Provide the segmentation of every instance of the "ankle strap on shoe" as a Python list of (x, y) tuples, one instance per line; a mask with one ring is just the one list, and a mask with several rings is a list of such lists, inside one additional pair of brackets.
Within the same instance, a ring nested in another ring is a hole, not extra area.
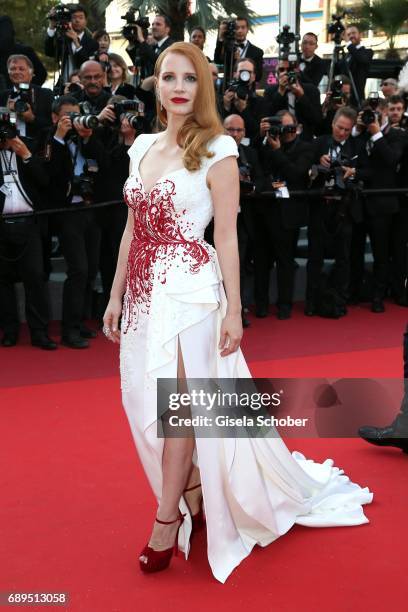
[(162, 524), (167, 525), (172, 524), (178, 521), (183, 521), (185, 516), (185, 514), (183, 514), (180, 512), (178, 517), (175, 519), (171, 521), (164, 521), (157, 518), (157, 516), (155, 520), (160, 524)]
[(196, 485), (188, 488), (183, 491), (184, 493), (187, 492), (194, 490), (200, 487), (201, 487), (201, 483), (200, 483)]

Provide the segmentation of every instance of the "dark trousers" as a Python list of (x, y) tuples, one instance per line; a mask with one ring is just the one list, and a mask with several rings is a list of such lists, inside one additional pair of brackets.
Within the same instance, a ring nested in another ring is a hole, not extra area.
[(27, 218), (11, 223), (0, 219), (0, 321), (4, 332), (17, 334), (19, 329), (19, 322), (15, 288), (15, 282), (22, 280), (25, 293), (25, 307), (26, 319), (32, 335), (46, 332), (49, 318), (48, 297), (44, 270), (42, 240), (40, 227), (33, 218)]
[(240, 204), (241, 210), (238, 215), (237, 222), (237, 232), (238, 246), (240, 265), (240, 285), (241, 303), (245, 306), (245, 287), (246, 273), (245, 268), (249, 255), (252, 250), (254, 236), (253, 205), (253, 201), (245, 201), (241, 200)]
[(347, 299), (350, 274), (350, 259), (352, 228), (352, 222), (348, 214), (339, 215), (338, 203), (334, 201), (315, 202), (310, 206), (308, 236), (307, 288), (306, 293), (307, 300), (318, 304), (321, 295), (322, 281), (321, 274), (324, 262), (326, 250), (329, 246), (330, 254), (334, 259), (333, 286), (340, 304), (345, 304)]
[(391, 258), (392, 262), (391, 269), (391, 279), (392, 291), (395, 298), (401, 298), (408, 297), (408, 291), (405, 285), (408, 275), (408, 199), (406, 196), (403, 202), (401, 201), (400, 211), (393, 215), (391, 234)]
[(111, 289), (116, 269), (120, 245), (127, 219), (127, 206), (123, 203), (104, 209), (98, 210), (96, 214), (99, 227), (101, 231), (100, 254), (100, 260), (99, 264), (101, 275), (104, 299), (104, 310), (108, 303)]
[(258, 308), (268, 307), (269, 299), (269, 286), (271, 254), (276, 263), (278, 296), (277, 305), (291, 305), (293, 300), (295, 267), (294, 260), (296, 248), (296, 237), (298, 232), (297, 228), (289, 229), (283, 227), (281, 207), (286, 204), (275, 200), (270, 201), (264, 201), (257, 204), (255, 216), (255, 234), (256, 238), (254, 248), (255, 278), (255, 301)]
[(404, 395), (401, 406), (400, 412), (395, 420), (393, 424), (395, 428), (402, 432), (406, 436), (408, 436), (408, 323), (404, 335), (404, 340), (403, 344), (404, 350)]
[(62, 252), (65, 259), (67, 270), (67, 277), (64, 283), (63, 294), (62, 333), (64, 335), (74, 332), (79, 332), (82, 320), (90, 313), (93, 283), (97, 274), (99, 262), (100, 236), (100, 229), (95, 220), (94, 212), (90, 210), (82, 210), (78, 212), (68, 212), (58, 216), (58, 235)]

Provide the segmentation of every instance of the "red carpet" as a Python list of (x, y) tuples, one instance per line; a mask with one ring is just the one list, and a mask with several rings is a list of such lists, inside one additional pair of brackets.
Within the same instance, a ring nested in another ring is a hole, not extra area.
[[(140, 467), (120, 401), (116, 349), (99, 337), (88, 352), (60, 348), (54, 355), (30, 347), (24, 334), (20, 347), (0, 350), (2, 383), (0, 420), (1, 434), (1, 556), (0, 591), (70, 592), (69, 611), (130, 612), (137, 610), (239, 610), (329, 612), (406, 610), (405, 572), (408, 494), (408, 456), (394, 449), (379, 450), (356, 439), (289, 440), (289, 445), (320, 461), (329, 456), (356, 482), (369, 486), (376, 496), (366, 511), (371, 524), (352, 528), (310, 529), (297, 527), (265, 549), (256, 549), (223, 586), (213, 579), (206, 560), (204, 534), (195, 540), (190, 560), (174, 559), (169, 571), (146, 577), (139, 573), (136, 556), (148, 537), (156, 506)], [(266, 376), (401, 376), (401, 342), (408, 311), (390, 307), (385, 315), (372, 315), (357, 308), (339, 322), (304, 318), (298, 312), (292, 321), (254, 320), (245, 337), (244, 348), (254, 374)], [(23, 609), (42, 610), (41, 606), (27, 606)]]

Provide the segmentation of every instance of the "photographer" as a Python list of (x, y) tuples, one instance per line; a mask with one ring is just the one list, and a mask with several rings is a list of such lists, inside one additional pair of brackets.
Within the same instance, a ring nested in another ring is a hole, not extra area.
[[(100, 115), (103, 127), (98, 129), (98, 136), (103, 144), (103, 150), (104, 160), (102, 165), (110, 171), (103, 173), (98, 173), (95, 183), (95, 201), (123, 201), (123, 186), (129, 174), (129, 161), (128, 150), (135, 140), (136, 136), (142, 132), (143, 126), (143, 118), (136, 107), (140, 104), (136, 101), (129, 101), (123, 96), (114, 95), (110, 98), (107, 105)], [(108, 302), (115, 271), (120, 244), (127, 218), (127, 207), (123, 203), (96, 210), (96, 218), (101, 230), (100, 267), (104, 297), (104, 309)]]
[[(125, 29), (125, 36), (130, 43), (126, 49), (135, 66), (141, 65), (141, 78), (143, 79), (153, 74), (155, 62), (158, 56), (175, 41), (170, 37), (171, 23), (167, 16), (157, 14), (154, 19), (152, 25), (152, 32), (155, 43), (152, 45), (147, 42), (147, 29), (142, 28), (140, 24), (134, 18), (133, 12), (133, 20), (128, 22), (128, 36)], [(131, 12), (124, 16), (130, 18)], [(147, 27), (149, 25), (147, 19)]]
[(255, 65), (252, 59), (242, 59), (237, 62), (234, 73), (234, 80), (228, 86), (224, 93), (221, 106), (222, 112), (222, 117), (225, 118), (232, 114), (237, 114), (244, 120), (246, 136), (252, 140), (257, 136), (258, 130), (259, 120), (262, 114), (263, 104), (263, 99), (256, 95), (254, 88), (255, 82)]
[(266, 87), (264, 97), (264, 115), (274, 116), (281, 110), (290, 110), (296, 117), (298, 123), (302, 125), (303, 129), (302, 134), (302, 139), (310, 141), (317, 132), (321, 125), (322, 121), (322, 115), (320, 101), (320, 94), (318, 88), (310, 83), (304, 82), (298, 64), (285, 59), (280, 59), (277, 68), (278, 76), (278, 84)]
[[(32, 82), (36, 85), (41, 86), (47, 78), (47, 70), (32, 47), (15, 42), (15, 32), (13, 23), (10, 17), (3, 14), (0, 18), (0, 91), (4, 88), (9, 88), (12, 84), (9, 77), (7, 66), (7, 61), (11, 55), (23, 55), (29, 58), (33, 67)], [(2, 80), (4, 85), (2, 87)]]
[[(325, 192), (322, 197), (314, 197), (310, 200), (309, 209), (307, 279), (305, 314), (309, 316), (317, 314), (334, 318), (345, 315), (350, 276), (350, 256), (352, 229), (352, 222), (361, 222), (362, 216), (361, 205), (353, 190), (353, 183), (365, 178), (366, 155), (361, 142), (350, 136), (357, 117), (356, 111), (348, 106), (338, 110), (333, 120), (331, 135), (320, 136), (313, 142), (315, 167), (311, 169), (315, 177), (313, 188), (324, 188)], [(333, 282), (332, 289), (323, 290), (321, 274), (326, 251), (329, 246), (334, 259)]]
[[(262, 192), (264, 182), (261, 168), (256, 150), (252, 147), (243, 145), (242, 141), (245, 137), (245, 127), (243, 119), (238, 115), (229, 115), (224, 121), (224, 127), (227, 134), (234, 138), (237, 144), (239, 156), (237, 160), (239, 169), (241, 198), (240, 199), (240, 207), (237, 222), (238, 245), (240, 261), (240, 277), (241, 299), (243, 305), (245, 302), (245, 265), (248, 259), (248, 255), (252, 251), (254, 238), (254, 228), (253, 211), (255, 200), (251, 200), (245, 199), (245, 195), (255, 191)], [(249, 323), (242, 313), (242, 319), (244, 327), (248, 327)]]
[(404, 122), (405, 105), (404, 100), (401, 96), (397, 95), (392, 95), (387, 101), (387, 112), (388, 126), (394, 128), (400, 128), (404, 127), (405, 121)]
[[(391, 245), (391, 232), (393, 216), (399, 209), (398, 195), (383, 195), (370, 195), (364, 199), (363, 222), (354, 226), (353, 233), (353, 258), (351, 286), (351, 291), (354, 301), (358, 301), (358, 289), (361, 285), (364, 269), (364, 255), (366, 234), (369, 233), (374, 262), (373, 270), (374, 276), (374, 291), (371, 310), (377, 314), (385, 311), (383, 300), (386, 293), (388, 282), (388, 261), (390, 257)], [(397, 187), (397, 168), (402, 156), (406, 140), (404, 131), (387, 126), (386, 132), (381, 130), (382, 117), (378, 110), (374, 111), (367, 100), (364, 104), (363, 110), (359, 112), (356, 127), (360, 135), (355, 138), (367, 150), (368, 164), (365, 183), (366, 187), (376, 189), (392, 189)]]
[(320, 134), (327, 134), (331, 132), (333, 119), (336, 113), (339, 109), (349, 105), (351, 92), (351, 83), (347, 76), (343, 75), (337, 75), (334, 78), (326, 94), (325, 99), (322, 105), (322, 110), (323, 120), (318, 132)]
[(30, 59), (23, 55), (11, 55), (8, 60), (7, 65), (9, 75), (13, 88), (5, 91), (0, 94), (0, 106), (7, 106), (11, 111), (16, 112), (17, 122), (17, 127), (20, 135), (34, 139), (40, 139), (42, 132), (51, 125), (51, 108), (53, 100), (53, 95), (51, 90), (32, 84), (33, 72), (33, 66)]
[(302, 52), (299, 67), (303, 77), (303, 81), (311, 83), (317, 87), (326, 72), (325, 63), (315, 52), (318, 46), (318, 38), (314, 33), (308, 32), (303, 37), (301, 43), (301, 48)]
[(272, 254), (276, 261), (278, 294), (277, 306), (278, 310), (278, 319), (288, 319), (291, 315), (294, 287), (296, 239), (298, 228), (307, 223), (307, 197), (290, 197), (291, 190), (307, 189), (308, 183), (308, 175), (314, 154), (312, 145), (301, 140), (298, 134), (298, 125), (295, 115), (283, 109), (274, 117), (263, 118), (260, 125), (260, 134), (264, 144), (261, 148), (260, 155), (264, 174), (268, 185), (267, 190), (275, 190), (276, 196), (272, 201), (263, 199), (256, 203), (255, 210), (255, 293), (256, 313), (258, 317), (266, 316), (268, 311), (269, 281), (270, 274), (269, 263)]
[(238, 61), (244, 59), (250, 59), (254, 62), (255, 70), (255, 81), (260, 81), (262, 77), (263, 67), (263, 50), (257, 47), (247, 40), (247, 36), (249, 29), (249, 25), (248, 20), (244, 17), (237, 17), (236, 20), (229, 22), (225, 20), (220, 23), (214, 57), (214, 63), (219, 64), (224, 64), (225, 56), (225, 43), (227, 30), (230, 22), (234, 24), (234, 37), (235, 41), (234, 48), (234, 61)]
[[(10, 123), (9, 115), (2, 113), (0, 117), (0, 275), (0, 320), (3, 326), (4, 334), (1, 342), (3, 347), (11, 347), (17, 343), (20, 326), (14, 284), (20, 278), (24, 285), (26, 318), (30, 331), (32, 345), (48, 350), (56, 349), (58, 345), (48, 337), (47, 327), (49, 318), (48, 299), (43, 260), (42, 239), (42, 231), (44, 224), (44, 216), (39, 221), (33, 214), (34, 210), (47, 207), (42, 193), (49, 182), (43, 161), (34, 152), (34, 143), (18, 137), (14, 125)], [(1, 216), (28, 212), (28, 215), (17, 218)]]
[(344, 30), (343, 37), (346, 42), (347, 54), (344, 59), (340, 61), (336, 67), (336, 73), (347, 74), (347, 68), (349, 69), (354, 81), (358, 98), (356, 101), (353, 91), (351, 95), (351, 104), (358, 107), (360, 103), (364, 98), (364, 93), (365, 85), (369, 70), (370, 64), (373, 58), (373, 51), (364, 47), (361, 43), (361, 33), (359, 29), (356, 25), (350, 25)]
[(101, 111), (106, 105), (110, 95), (104, 88), (105, 73), (100, 63), (93, 60), (88, 60), (81, 66), (80, 73), (81, 84), (83, 85), (83, 89), (72, 94), (77, 101), (77, 103), (87, 103), (92, 111), (97, 113)]
[(49, 57), (57, 58), (58, 61), (62, 63), (60, 76), (64, 83), (68, 81), (69, 76), (73, 70), (80, 68), (82, 64), (97, 52), (99, 48), (98, 43), (87, 30), (87, 13), (85, 8), (81, 4), (66, 5), (62, 4), (52, 8), (49, 14), (49, 25), (45, 42), (45, 54)]
[[(86, 125), (99, 123), (95, 116), (80, 116), (80, 108), (76, 99), (72, 96), (61, 96), (54, 103), (52, 116), (54, 127), (50, 134), (46, 149), (47, 172), (50, 178), (49, 199), (54, 207), (81, 207), (91, 205), (95, 199), (94, 193), (95, 175), (98, 171), (105, 173), (103, 145)], [(83, 320), (89, 308), (92, 292), (92, 285), (98, 269), (100, 232), (91, 206), (85, 210), (56, 214), (57, 231), (67, 268), (67, 277), (64, 284), (63, 297), (62, 332), (62, 343), (72, 348), (80, 349), (89, 347), (88, 338), (95, 337), (96, 333), (83, 326)]]

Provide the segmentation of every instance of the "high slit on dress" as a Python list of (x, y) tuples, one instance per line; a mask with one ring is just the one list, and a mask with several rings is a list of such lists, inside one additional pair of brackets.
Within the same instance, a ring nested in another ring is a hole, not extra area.
[[(226, 298), (215, 250), (203, 240), (204, 231), (213, 215), (211, 196), (206, 184), (206, 175), (211, 165), (226, 157), (238, 155), (235, 140), (223, 134), (212, 141), (208, 149), (215, 154), (211, 159), (204, 158), (200, 169), (192, 173), (183, 168), (161, 178), (149, 193), (145, 191), (139, 171), (140, 161), (159, 134), (143, 134), (138, 137), (129, 151), (133, 169), (124, 187), (124, 197), (134, 216), (134, 233), (129, 255), (121, 334), (121, 380), (123, 404), (141, 461), (156, 498), (160, 501), (162, 486), (162, 459), (164, 439), (157, 437), (156, 382), (158, 378), (176, 378), (179, 341), (187, 378), (247, 378), (251, 375), (240, 350), (222, 359), (218, 347), (221, 323), (226, 310)], [(208, 560), (215, 578), (224, 583), (232, 571), (251, 551), (255, 544), (265, 546), (288, 531), (294, 523), (314, 527), (359, 525), (368, 522), (361, 505), (372, 502), (372, 493), (349, 480), (329, 459), (321, 464), (308, 460), (299, 452), (290, 453), (281, 438), (197, 438), (193, 459), (200, 471), (206, 518)], [(179, 532), (179, 547), (188, 558), (191, 530), (191, 518), (185, 500), (181, 496), (179, 508), (186, 516)]]

